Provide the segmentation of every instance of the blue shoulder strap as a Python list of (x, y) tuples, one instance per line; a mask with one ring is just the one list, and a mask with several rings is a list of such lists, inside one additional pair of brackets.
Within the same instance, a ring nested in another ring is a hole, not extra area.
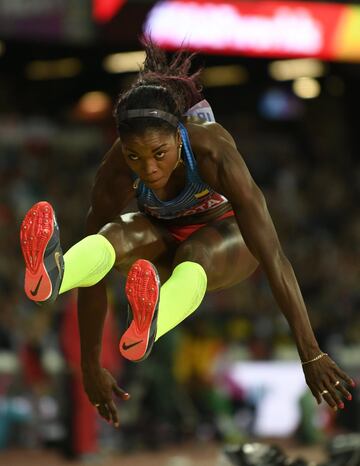
[(196, 170), (197, 166), (196, 160), (192, 151), (192, 150), (188, 133), (185, 127), (182, 123), (179, 123), (181, 137), (182, 139), (183, 145), (188, 166), (192, 172)]

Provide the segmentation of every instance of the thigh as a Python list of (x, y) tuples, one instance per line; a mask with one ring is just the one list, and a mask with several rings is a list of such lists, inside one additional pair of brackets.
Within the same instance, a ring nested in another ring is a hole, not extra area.
[(105, 226), (98, 232), (107, 238), (114, 247), (116, 254), (115, 268), (121, 272), (126, 274), (134, 261), (138, 259), (146, 259), (154, 263), (157, 267), (162, 281), (166, 280), (170, 275), (177, 244), (165, 228), (153, 221), (146, 215), (139, 212), (123, 214), (110, 223)]
[(198, 262), (203, 266), (207, 274), (208, 280), (208, 290), (217, 290), (226, 288), (242, 281), (248, 277), (256, 270), (258, 263), (254, 256), (249, 251), (244, 241), (235, 218), (236, 217), (229, 217), (220, 221), (208, 225), (195, 232), (177, 248), (174, 260), (174, 265), (187, 260)]

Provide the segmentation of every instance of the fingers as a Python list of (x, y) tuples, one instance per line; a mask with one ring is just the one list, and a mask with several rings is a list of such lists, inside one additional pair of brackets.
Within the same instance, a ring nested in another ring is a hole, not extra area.
[[(96, 408), (101, 416), (108, 422), (113, 424), (115, 428), (119, 427), (120, 423), (119, 417), (117, 409), (115, 402), (111, 399), (107, 400), (109, 401), (97, 403), (92, 403)], [(120, 397), (124, 400), (130, 399), (130, 395), (115, 384), (114, 383), (113, 389), (114, 393)]]
[(355, 381), (351, 378), (343, 371), (337, 366), (336, 365), (335, 370), (336, 374), (350, 386), (353, 387), (357, 386), (356, 385)]
[(110, 422), (110, 414), (109, 410), (108, 405), (104, 403), (99, 403), (101, 404), (96, 404), (95, 406), (97, 409), (100, 415), (108, 422)]
[(126, 392), (126, 391), (122, 389), (115, 383), (113, 386), (113, 392), (119, 397), (124, 400), (128, 400), (130, 398), (130, 394)]
[(116, 406), (113, 400), (111, 400), (107, 403), (98, 403), (94, 404), (95, 407), (98, 411), (101, 417), (103, 417), (108, 423), (112, 423), (116, 428), (119, 427), (120, 423), (119, 421), (119, 417)]
[[(125, 401), (130, 398), (129, 394), (118, 386), (114, 378), (106, 368), (102, 368), (99, 379), (87, 381), (88, 390), (87, 392), (90, 400), (97, 409), (99, 413), (107, 422), (111, 423), (116, 427), (120, 426), (119, 417), (116, 405), (112, 398), (112, 392)], [(95, 391), (94, 386), (97, 388)]]
[(333, 410), (344, 409), (345, 405), (343, 400), (345, 399), (351, 402), (352, 396), (348, 389), (349, 386), (354, 387), (356, 386), (355, 382), (345, 372), (341, 370), (332, 359), (328, 357), (322, 359), (316, 364), (304, 368), (305, 377), (309, 387), (318, 403), (319, 405), (323, 399)]
[(95, 405), (96, 408), (101, 417), (105, 419), (108, 423), (112, 423), (116, 428), (120, 426), (119, 418), (115, 403), (111, 400), (111, 402), (107, 403), (103, 404), (105, 403)]
[(352, 395), (351, 394), (344, 386), (340, 381), (341, 380), (335, 380), (334, 382), (333, 380), (333, 385), (337, 391), (341, 393), (341, 395), (349, 401), (353, 400), (352, 399)]
[[(320, 396), (329, 404), (329, 406), (336, 410), (338, 409), (344, 409), (345, 406), (343, 400), (342, 402), (342, 397), (346, 398), (348, 401), (352, 401), (352, 396), (350, 392), (346, 389), (342, 382), (338, 379), (333, 379), (328, 382), (320, 392)], [(347, 375), (346, 379), (350, 379), (352, 381)], [(345, 377), (343, 378), (345, 381)], [(350, 385), (354, 386), (353, 384)]]
[(320, 393), (320, 394), (330, 407), (336, 411), (338, 409), (344, 409), (344, 404), (343, 402), (338, 395), (338, 393), (332, 384), (328, 384), (326, 388), (323, 389)]
[(113, 400), (110, 400), (112, 401), (108, 404), (108, 408), (110, 416), (110, 420), (116, 428), (120, 425), (118, 412), (115, 404)]
[(105, 369), (102, 370), (108, 375), (108, 376), (112, 382), (112, 390), (116, 395), (124, 400), (128, 400), (130, 398), (130, 394), (126, 392), (126, 391), (122, 389), (117, 385), (116, 381), (112, 375)]
[(319, 392), (316, 388), (314, 388), (309, 385), (309, 387), (312, 393), (318, 404), (321, 404), (322, 400), (322, 398)]
[[(109, 410), (110, 418), (110, 420), (116, 428), (119, 427), (120, 423), (119, 421), (119, 417), (116, 405), (112, 399), (107, 405)], [(115, 394), (119, 397), (124, 400), (129, 400), (130, 396), (126, 391), (122, 389), (114, 382), (112, 389)]]

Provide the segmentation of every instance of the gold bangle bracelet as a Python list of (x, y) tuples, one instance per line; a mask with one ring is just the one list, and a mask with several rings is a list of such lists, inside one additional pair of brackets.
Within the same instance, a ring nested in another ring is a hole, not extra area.
[(327, 355), (329, 354), (322, 352), (321, 353), (312, 359), (307, 361), (302, 361), (301, 364), (304, 365), (312, 363), (319, 360), (320, 359), (325, 356), (329, 356)]

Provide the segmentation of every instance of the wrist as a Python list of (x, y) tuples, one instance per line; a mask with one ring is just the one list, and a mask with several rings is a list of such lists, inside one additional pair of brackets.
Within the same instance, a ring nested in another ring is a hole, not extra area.
[(299, 344), (297, 345), (300, 358), (301, 361), (307, 361), (312, 359), (317, 356), (322, 352), (317, 342), (313, 342), (315, 343), (307, 344)]
[(81, 360), (81, 369), (84, 374), (92, 374), (97, 372), (101, 370), (101, 365), (99, 360), (97, 359), (94, 359), (90, 360)]
[(328, 354), (324, 352), (320, 351), (320, 353), (311, 359), (309, 360), (303, 361), (302, 359), (301, 364), (304, 366), (315, 362), (321, 359), (325, 356), (328, 356)]
[(101, 366), (100, 360), (101, 348), (101, 344), (97, 343), (98, 344), (90, 344), (85, 341), (81, 341), (81, 367), (84, 369), (90, 369), (97, 368)]
[(292, 331), (297, 348), (301, 361), (306, 361), (311, 359), (316, 356), (321, 352), (319, 345), (312, 329), (310, 325), (299, 325), (299, 324), (292, 327)]

